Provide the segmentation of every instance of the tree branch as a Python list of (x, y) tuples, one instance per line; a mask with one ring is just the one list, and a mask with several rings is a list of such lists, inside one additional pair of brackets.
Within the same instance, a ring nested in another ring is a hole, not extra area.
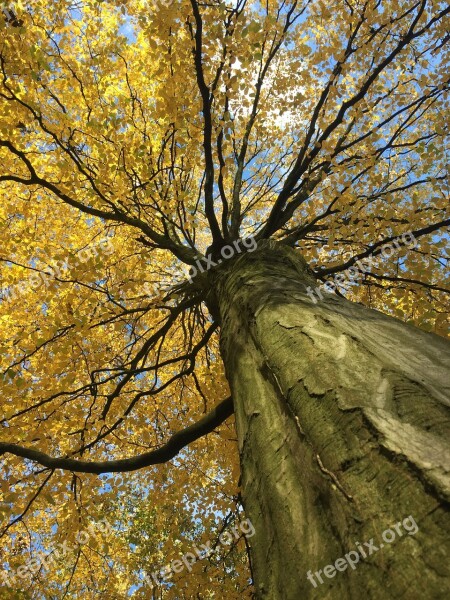
[(28, 186), (40, 186), (48, 190), (65, 203), (87, 214), (110, 221), (121, 222), (136, 228), (142, 232), (160, 247), (169, 250), (179, 259), (188, 264), (194, 264), (195, 259), (193, 250), (184, 246), (178, 246), (169, 238), (160, 234), (146, 223), (140, 219), (130, 216), (121, 211), (116, 206), (113, 212), (107, 211), (86, 205), (72, 198), (60, 190), (57, 185), (39, 176), (31, 162), (23, 151), (19, 150), (8, 140), (0, 140), (0, 147), (4, 147), (21, 160), (29, 172), (29, 178), (27, 179), (11, 174), (0, 176), (0, 182), (5, 181), (13, 181)]
[(213, 240), (213, 244), (220, 244), (223, 240), (222, 234), (214, 210), (214, 163), (212, 146), (213, 126), (212, 122), (211, 105), (212, 97), (208, 86), (205, 81), (203, 70), (202, 57), (202, 50), (203, 24), (198, 5), (196, 0), (191, 0), (192, 7), (196, 26), (195, 35), (191, 29), (191, 34), (195, 41), (195, 47), (193, 53), (198, 87), (202, 98), (202, 109), (204, 120), (204, 128), (203, 145), (205, 156), (205, 213), (209, 223)]
[[(370, 255), (376, 256), (382, 253), (382, 246), (394, 240), (399, 238), (401, 234), (399, 234), (390, 236), (372, 244), (367, 250), (353, 257), (343, 264), (328, 268), (319, 268), (316, 272), (319, 277), (321, 277), (343, 271), (354, 265), (358, 261)], [(420, 237), (446, 227), (450, 226), (450, 219), (446, 219), (438, 223), (432, 224), (426, 227), (410, 232), (416, 238)]]
[(126, 472), (138, 470), (154, 464), (161, 464), (169, 461), (178, 454), (181, 449), (196, 440), (210, 433), (220, 425), (233, 414), (233, 403), (230, 396), (220, 403), (204, 417), (192, 425), (174, 434), (167, 443), (157, 449), (132, 458), (107, 461), (86, 461), (64, 458), (54, 458), (40, 451), (23, 447), (13, 443), (0, 443), (0, 454), (8, 453), (37, 462), (44, 466), (53, 470), (60, 469), (76, 472), (98, 474), (116, 472)]

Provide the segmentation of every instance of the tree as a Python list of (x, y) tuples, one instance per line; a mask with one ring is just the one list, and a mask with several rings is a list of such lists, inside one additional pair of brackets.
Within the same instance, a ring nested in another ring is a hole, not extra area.
[[(448, 382), (448, 236), (448, 5), (439, 1), (314, 0), (174, 2), (37, 0), (11, 3), (2, 13), (0, 124), (2, 251), (2, 437), (3, 564), (16, 568), (39, 547), (67, 540), (75, 545), (71, 557), (58, 560), (48, 575), (39, 563), (24, 579), (5, 580), (8, 597), (25, 588), (30, 597), (125, 597), (181, 598), (250, 597), (273, 600), (307, 598), (381, 598), (447, 598), (449, 521)], [(213, 571), (200, 559), (189, 570), (149, 585), (147, 557), (132, 558), (136, 530), (118, 535), (128, 517), (123, 500), (132, 488), (150, 509), (142, 523), (167, 561), (191, 551), (193, 526), (185, 516), (194, 515), (203, 540), (212, 540), (230, 519), (237, 523), (242, 505), (255, 530), (251, 537), (236, 529), (229, 566)], [(113, 522), (117, 536), (91, 528), (90, 542), (81, 546), (76, 532), (106, 515)], [(241, 557), (249, 547), (251, 571)]]

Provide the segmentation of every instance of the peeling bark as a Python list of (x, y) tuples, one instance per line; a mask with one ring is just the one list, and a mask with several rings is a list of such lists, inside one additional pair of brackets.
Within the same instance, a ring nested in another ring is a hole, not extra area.
[[(306, 286), (317, 284), (306, 264), (295, 250), (266, 241), (257, 251), (239, 256), (214, 280), (215, 300), (221, 323), (221, 349), (234, 401), (242, 472), (241, 486), (245, 510), (257, 531), (249, 541), (257, 598), (267, 600), (362, 598), (449, 598), (449, 546), (450, 454), (449, 449), (450, 343), (434, 334), (427, 333), (381, 313), (328, 294), (316, 305), (305, 293)], [(376, 547), (385, 546), (331, 578), (324, 576), (323, 569), (354, 549), (373, 538)], [(392, 544), (382, 542), (382, 533), (411, 515), (420, 529), (412, 536), (399, 526)], [(312, 571), (316, 587), (307, 579), (307, 571)], [(323, 583), (313, 574), (321, 568)]]

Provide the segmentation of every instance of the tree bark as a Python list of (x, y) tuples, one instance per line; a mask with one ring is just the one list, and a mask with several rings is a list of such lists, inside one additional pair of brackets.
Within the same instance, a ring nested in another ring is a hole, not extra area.
[[(221, 324), (221, 350), (234, 402), (242, 473), (241, 491), (246, 513), (257, 531), (250, 541), (251, 562), (257, 598), (267, 600), (330, 599), (449, 598), (449, 558), (450, 522), (447, 508), (450, 499), (449, 404), (450, 343), (438, 336), (421, 331), (398, 320), (330, 294), (315, 305), (305, 292), (306, 287), (318, 284), (298, 252), (272, 242), (264, 242), (255, 252), (241, 255), (222, 268), (214, 282), (214, 295), (211, 300)], [(353, 568), (344, 556), (352, 551)]]

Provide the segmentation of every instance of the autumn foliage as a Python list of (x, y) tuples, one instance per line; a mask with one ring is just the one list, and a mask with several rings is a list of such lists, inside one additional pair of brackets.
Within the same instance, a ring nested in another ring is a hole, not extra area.
[[(274, 239), (299, 249), (321, 282), (408, 231), (413, 233), (419, 244), (380, 261), (359, 283), (341, 291), (348, 298), (444, 336), (448, 330), (448, 229), (449, 28), (447, 3), (438, 1), (312, 0), (158, 1), (20, 0), (2, 5), (0, 17), (0, 253), (1, 441), (48, 455), (95, 463), (136, 457), (165, 446), (172, 436), (205, 419), (194, 443), (158, 460), (141, 470), (100, 474), (52, 467), (23, 453), (2, 449), (1, 485), (2, 543), (0, 570), (18, 569), (38, 550), (68, 540), (76, 546), (76, 533), (104, 517), (114, 524), (115, 535), (98, 533), (49, 572), (39, 569), (6, 591), (6, 597), (97, 598), (151, 598), (142, 576), (190, 550), (194, 544), (216, 540), (223, 528), (242, 519), (238, 456), (229, 400), (219, 346), (219, 325), (210, 310), (204, 279), (186, 280), (199, 256), (218, 256), (222, 246), (240, 238)], [(251, 590), (245, 538), (234, 547), (218, 547), (217, 555), (174, 577), (154, 598), (250, 598)], [(208, 417), (217, 405), (223, 412)]]

